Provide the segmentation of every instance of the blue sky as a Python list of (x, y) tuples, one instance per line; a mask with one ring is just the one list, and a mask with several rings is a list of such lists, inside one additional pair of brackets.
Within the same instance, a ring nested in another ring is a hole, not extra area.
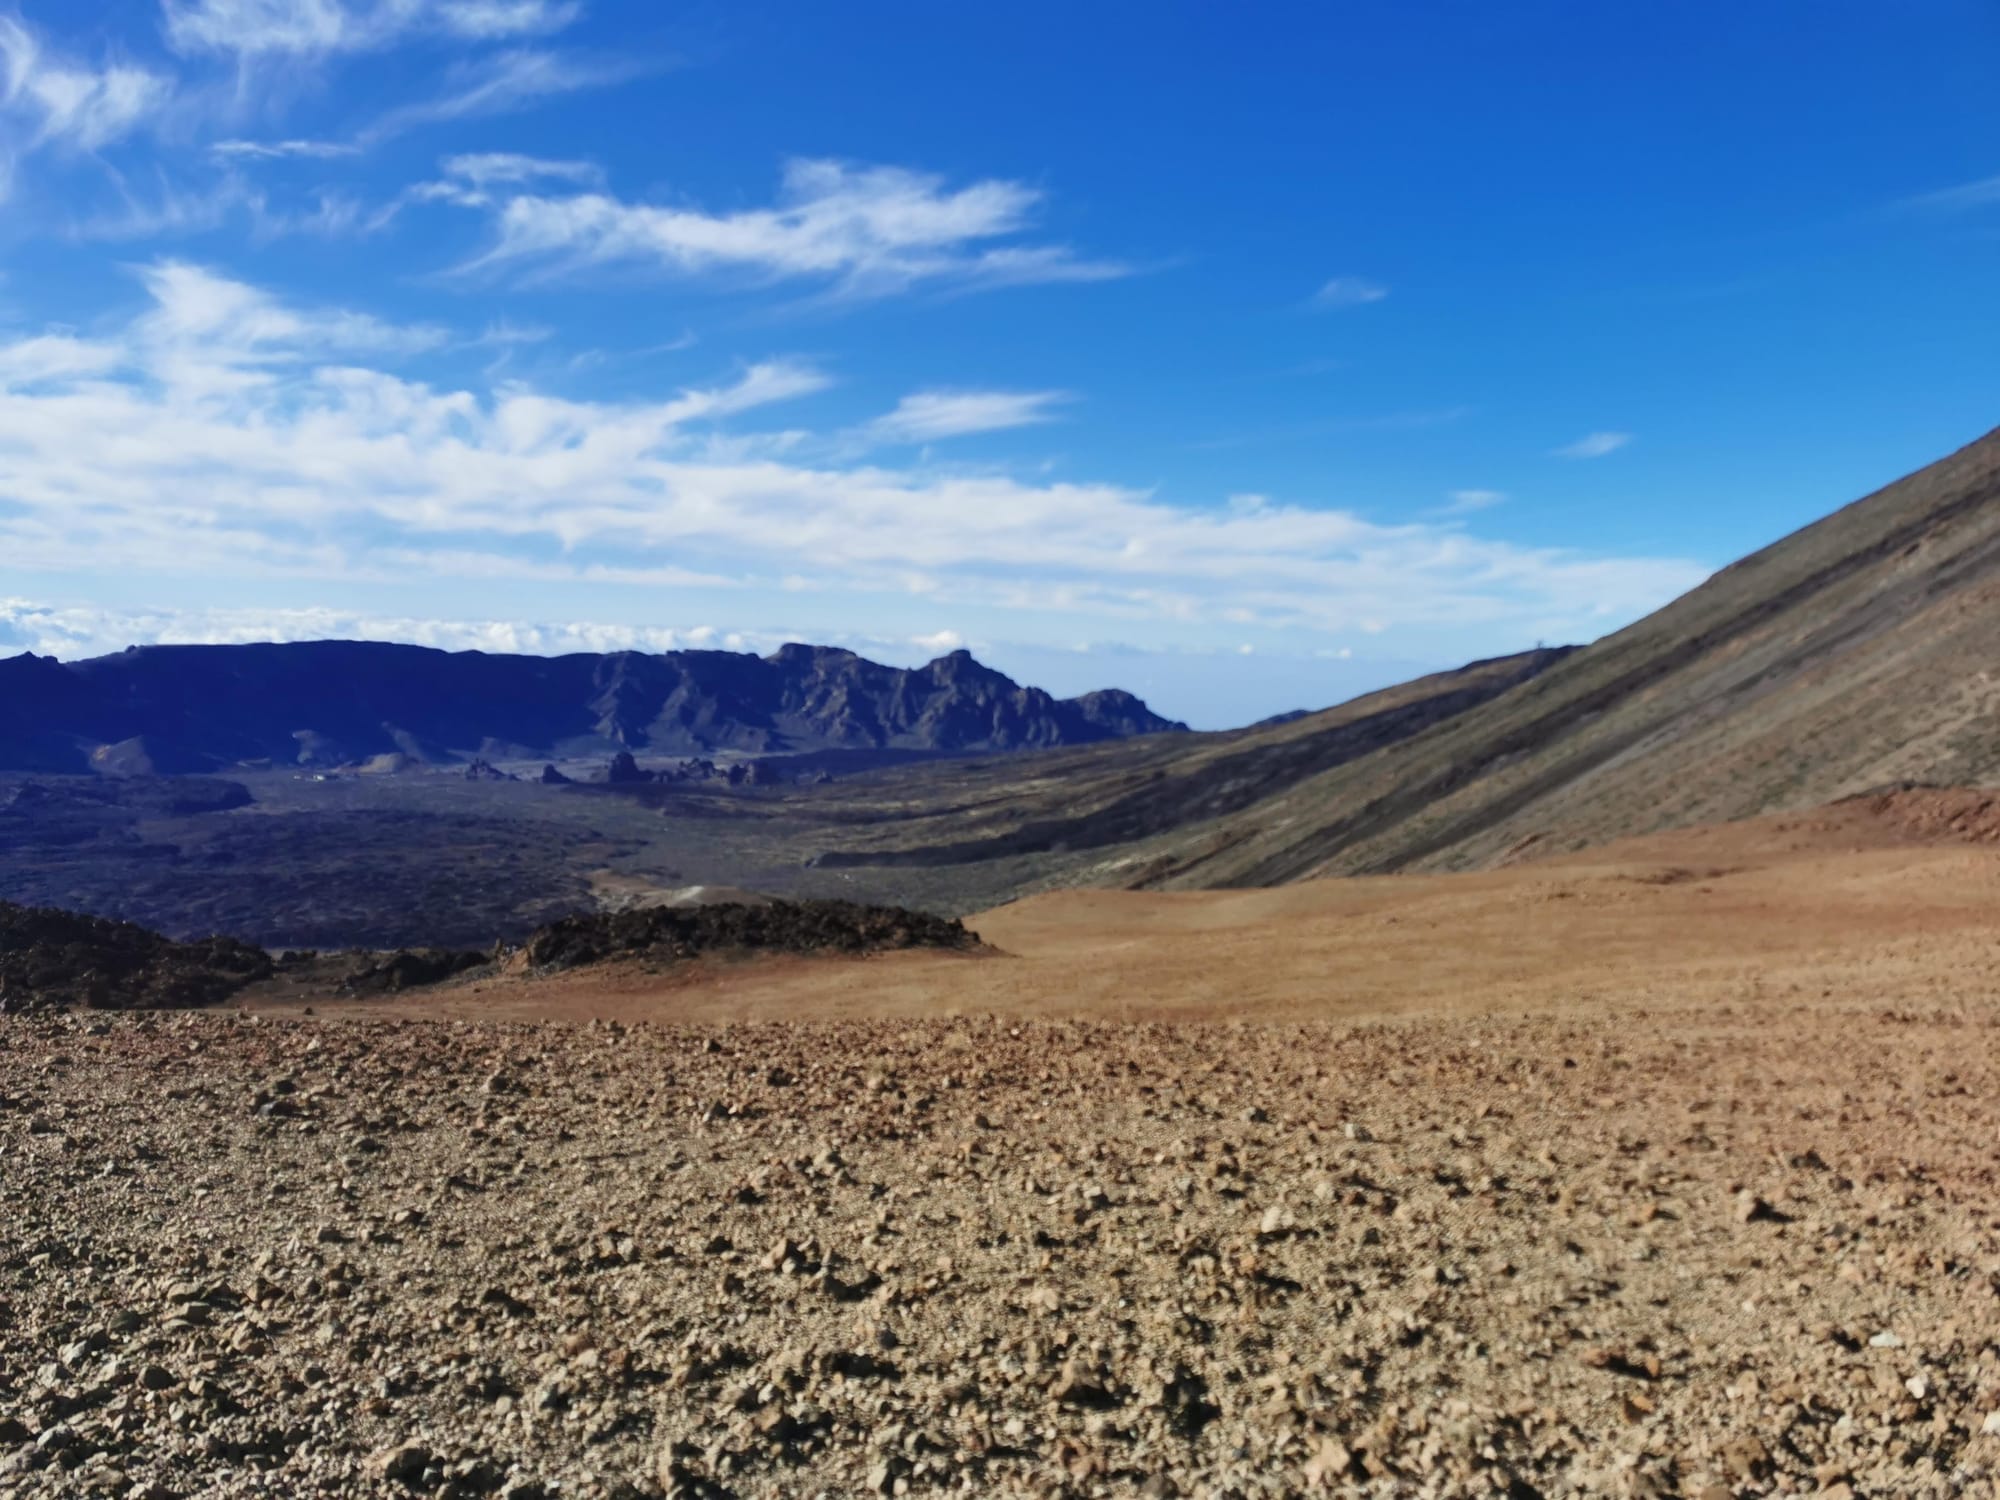
[(81, 655), (135, 641), (361, 635), (524, 650), (835, 642), (906, 663), (958, 646), (1061, 693), (1118, 684), (1203, 727), (1329, 702), (1422, 669), (1615, 629), (1731, 560), (2000, 423), (2000, 13), (1986, 3), (1140, 5), (662, 4), (607, 0), (0, 0), (0, 646)]

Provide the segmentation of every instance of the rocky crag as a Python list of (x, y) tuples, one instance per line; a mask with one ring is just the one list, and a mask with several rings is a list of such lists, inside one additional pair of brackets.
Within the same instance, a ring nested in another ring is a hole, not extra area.
[(663, 755), (893, 749), (957, 754), (1077, 745), (1186, 728), (1115, 688), (1065, 700), (1015, 682), (960, 650), (913, 670), (884, 666), (842, 649), (792, 644), (766, 657), (722, 651), (582, 654), (551, 658), (442, 651), (388, 643), (329, 641), (227, 646), (152, 646), (70, 664), (29, 654), (0, 662), (0, 770), (188, 774), (257, 763), (327, 767), (397, 756), (416, 764), (519, 760), (635, 751)]

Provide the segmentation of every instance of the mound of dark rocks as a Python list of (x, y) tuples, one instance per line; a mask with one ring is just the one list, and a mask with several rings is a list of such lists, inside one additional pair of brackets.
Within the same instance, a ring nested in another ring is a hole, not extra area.
[(179, 943), (135, 924), (78, 914), (0, 902), (0, 1012), (61, 1010), (79, 1006), (98, 1009), (189, 1008), (217, 1003), (249, 984), (270, 976), (274, 968), (267, 952), (232, 939), (216, 937)]
[[(275, 961), (266, 951), (224, 936), (180, 943), (133, 923), (0, 902), (0, 1014), (62, 1011), (77, 1008), (108, 1010), (181, 1009), (219, 1004), (247, 987), (277, 977), (297, 988), (323, 984), (327, 992), (351, 996), (393, 994), (438, 985), (493, 964), (504, 952), (436, 948), (335, 955), (290, 953)], [(624, 956), (662, 965), (714, 954), (858, 954), (915, 948), (972, 949), (980, 941), (958, 921), (914, 911), (837, 901), (780, 901), (573, 915), (537, 930), (525, 944), (532, 969), (558, 972)]]
[(917, 948), (972, 949), (980, 940), (959, 921), (897, 907), (872, 906), (833, 900), (746, 904), (730, 903), (681, 908), (657, 908), (571, 916), (537, 930), (525, 944), (528, 963), (539, 970), (564, 970), (619, 957), (636, 957), (651, 961), (680, 961), (715, 953), (859, 954)]
[(339, 984), (340, 993), (352, 995), (397, 993), (441, 983), (489, 963), (493, 955), (476, 951), (437, 948), (399, 950), (391, 953), (367, 956)]

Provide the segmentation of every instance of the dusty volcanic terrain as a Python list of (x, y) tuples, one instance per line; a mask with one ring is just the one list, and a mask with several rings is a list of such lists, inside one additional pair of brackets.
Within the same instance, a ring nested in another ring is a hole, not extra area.
[(1001, 1014), (1047, 1018), (1302, 1021), (1359, 1020), (1622, 1006), (1677, 1009), (1755, 999), (1933, 1003), (1943, 995), (1984, 999), (2000, 937), (2000, 792), (1920, 789), (1855, 800), (1806, 813), (1657, 835), (1547, 860), (1525, 845), (1506, 868), (1473, 874), (1347, 878), (1262, 890), (1207, 892), (1055, 891), (966, 919), (1002, 956), (914, 952), (858, 963), (728, 963), (673, 974), (605, 966), (552, 978), (452, 988), (378, 1006), (365, 1013), (417, 1018), (738, 1022)]
[(1946, 794), (1604, 851), (1595, 863), (1210, 896), (1108, 896), (1032, 902), (973, 923), (1008, 952), (703, 965), (666, 977), (613, 970), (377, 1002), (267, 1002), (251, 1012), (9, 1018), (0, 1040), (0, 1495), (613, 1495), (1508, 1496), (1993, 1495), (2000, 1466), (2000, 1225), (1992, 1101), (2000, 1087), (2000, 1015), (1988, 979), (2000, 929), (2000, 865), (1977, 794)]
[(1999, 1035), (1991, 1009), (1744, 1006), (1700, 1017), (1492, 1019), (1354, 1029), (969, 1021), (740, 1027), (339, 1024), (210, 1017), (17, 1022), (7, 1045), (0, 1416), (7, 1494), (1093, 1494), (1666, 1495), (1991, 1493), (2000, 1444), (1992, 1114)]

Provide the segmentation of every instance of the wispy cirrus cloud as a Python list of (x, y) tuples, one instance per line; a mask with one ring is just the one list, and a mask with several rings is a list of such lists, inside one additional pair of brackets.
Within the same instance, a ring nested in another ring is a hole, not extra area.
[(1632, 440), (1632, 434), (1616, 431), (1595, 431), (1575, 441), (1552, 450), (1554, 456), (1575, 460), (1588, 460), (1606, 456), (1628, 445)]
[(1450, 493), (1447, 504), (1441, 508), (1443, 515), (1464, 515), (1492, 508), (1505, 502), (1509, 498), (1505, 492), (1493, 489), (1472, 488), (1455, 490)]
[(1059, 406), (1075, 399), (1065, 391), (1008, 392), (1004, 391), (926, 391), (904, 397), (895, 408), (867, 425), (864, 433), (876, 442), (920, 444), (957, 436), (1012, 429), (1057, 420)]
[(1920, 194), (1902, 200), (1900, 207), (1944, 211), (1960, 211), (2000, 205), (2000, 174)]
[(82, 241), (130, 241), (167, 239), (212, 231), (236, 219), (246, 223), (253, 241), (264, 242), (295, 235), (335, 238), (369, 235), (387, 227), (405, 207), (400, 198), (377, 204), (340, 189), (318, 188), (285, 196), (273, 195), (233, 168), (218, 174), (184, 178), (160, 169), (140, 177), (112, 172), (110, 200), (70, 221), (63, 229), (69, 238)]
[(582, 0), (440, 0), (437, 10), (446, 29), (460, 36), (487, 39), (549, 34), (566, 28), (583, 14)]
[(966, 288), (1111, 279), (1131, 273), (1124, 264), (1082, 257), (1063, 244), (1020, 242), (1032, 226), (1043, 194), (1021, 183), (994, 178), (953, 189), (939, 176), (898, 167), (861, 166), (834, 160), (794, 160), (785, 166), (777, 201), (770, 207), (718, 214), (692, 207), (632, 203), (602, 192), (557, 196), (523, 191), (494, 208), (495, 243), (466, 269), (520, 269), (542, 274), (573, 274), (592, 267), (627, 266), (676, 275), (733, 273), (760, 281), (811, 280), (844, 297), (874, 297), (925, 284)]
[(575, 0), (163, 0), (164, 29), (169, 45), (182, 54), (223, 54), (241, 58), (280, 56), (305, 58), (379, 50), (423, 35), (478, 41), (508, 40), (550, 34), (568, 27), (582, 12)]
[(239, 211), (251, 209), (257, 195), (233, 171), (191, 182), (160, 169), (149, 173), (131, 175), (112, 173), (108, 199), (70, 221), (65, 230), (71, 239), (82, 240), (128, 241), (190, 234), (212, 230)]
[[(181, 60), (168, 71), (112, 56), (101, 62), (84, 62), (54, 46), (23, 19), (0, 8), (0, 201), (10, 196), (19, 164), (33, 153), (66, 151), (93, 157), (155, 125), (165, 146), (141, 169), (125, 158), (97, 160), (110, 187), (73, 197), (67, 229), (79, 237), (128, 238), (214, 228), (237, 208), (249, 208), (259, 235), (314, 230), (337, 233), (386, 221), (396, 209), (372, 210), (336, 192), (305, 209), (275, 209), (233, 173), (256, 164), (344, 159), (421, 126), (505, 113), (556, 96), (627, 80), (658, 64), (519, 44), (564, 29), (581, 14), (581, 5), (550, 0), (162, 0), (165, 39)], [(471, 51), (448, 62), (430, 94), (390, 108), (345, 139), (227, 137), (197, 148), (222, 175), (191, 173), (186, 146), (223, 120), (239, 123), (250, 101), (276, 110), (319, 63), (424, 39)], [(217, 58), (235, 63), (234, 85), (219, 83), (205, 62)], [(467, 158), (489, 176), (504, 171), (504, 157)], [(561, 180), (581, 186), (595, 177), (571, 174)]]
[(202, 59), (218, 58), (234, 64), (235, 86), (230, 104), (210, 106), (239, 114), (246, 99), (284, 99), (317, 69), (341, 59), (426, 42), (460, 51), (429, 95), (390, 107), (343, 139), (224, 140), (210, 149), (221, 159), (243, 162), (352, 156), (419, 127), (506, 113), (552, 97), (623, 81), (659, 65), (630, 57), (605, 58), (533, 44), (568, 27), (583, 14), (579, 0), (161, 0), (167, 44), (194, 66)]
[(229, 139), (213, 143), (209, 148), (212, 155), (230, 160), (336, 159), (358, 155), (361, 149), (354, 144), (342, 142), (298, 139), (265, 142), (243, 139)]
[(183, 261), (160, 261), (140, 273), (154, 306), (132, 324), (125, 345), (135, 363), (156, 377), (178, 382), (207, 366), (245, 367), (339, 357), (414, 353), (442, 345), (450, 335), (435, 325), (395, 324), (349, 310), (300, 308), (250, 285)]
[(163, 111), (173, 92), (170, 79), (142, 66), (114, 60), (95, 67), (57, 54), (19, 18), (0, 15), (0, 201), (7, 197), (17, 160), (42, 148), (95, 152), (133, 134)]
[[(512, 48), (461, 59), (448, 66), (434, 94), (385, 110), (345, 140), (300, 139), (260, 140), (231, 137), (209, 147), (210, 155), (231, 164), (358, 157), (394, 138), (429, 125), (509, 113), (558, 96), (626, 82), (658, 66), (630, 59), (611, 59), (531, 48)], [(590, 163), (545, 161), (513, 152), (470, 153), (448, 159), (448, 182), (420, 185), (405, 195), (483, 207), (487, 187), (551, 181), (587, 186), (601, 180), (601, 172)]]
[(1314, 294), (1310, 301), (1313, 307), (1321, 309), (1347, 308), (1371, 304), (1386, 300), (1390, 290), (1380, 283), (1358, 276), (1337, 276), (1326, 281)]
[(1321, 633), (1502, 625), (1573, 633), (1657, 603), (1699, 580), (1705, 570), (1681, 560), (1594, 556), (1479, 539), (1447, 525), (1376, 525), (1348, 512), (1279, 501), (1210, 510), (1168, 503), (1143, 490), (1109, 483), (1029, 481), (997, 472), (790, 459), (782, 442), (716, 442), (714, 428), (823, 388), (824, 374), (798, 361), (764, 360), (717, 384), (635, 401), (572, 400), (512, 382), (482, 390), (438, 387), (399, 369), (450, 336), (339, 309), (299, 307), (199, 266), (168, 262), (145, 270), (148, 309), (91, 339), (52, 331), (0, 341), (0, 451), (7, 454), (7, 506), (0, 509), (0, 551), (13, 571), (168, 573), (210, 580), (277, 577), (412, 584), (448, 579), (649, 587), (690, 577), (743, 586), (818, 588), (1014, 613), (1023, 620), (1215, 621)]
[(488, 208), (494, 203), (495, 191), (547, 182), (589, 185), (601, 181), (602, 170), (590, 162), (544, 159), (516, 153), (483, 153), (452, 156), (441, 164), (442, 176), (438, 180), (416, 184), (404, 192), (406, 200), (447, 203), (469, 208)]
[(476, 188), (550, 180), (591, 183), (601, 180), (603, 171), (592, 162), (570, 160), (553, 160), (516, 153), (491, 152), (459, 155), (445, 159), (443, 168), (447, 176), (462, 179)]
[(518, 48), (461, 60), (447, 70), (441, 90), (432, 97), (390, 109), (358, 133), (355, 143), (365, 149), (422, 126), (509, 113), (547, 98), (626, 82), (651, 70), (654, 65), (627, 59), (596, 58), (542, 49)]

